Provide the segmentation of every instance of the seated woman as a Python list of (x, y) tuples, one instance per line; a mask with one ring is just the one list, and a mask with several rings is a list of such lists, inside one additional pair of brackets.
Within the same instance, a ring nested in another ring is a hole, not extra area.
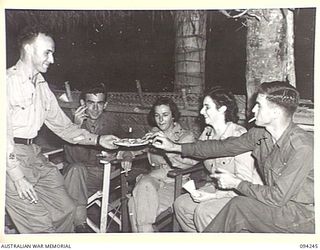
[[(202, 232), (211, 221), (219, 212), (226, 203), (233, 197), (237, 195), (233, 190), (221, 190), (216, 188), (213, 182), (208, 182), (205, 186), (199, 189), (196, 197), (194, 194), (185, 194), (177, 198), (174, 204), (174, 208), (177, 219), (183, 231), (192, 232)], [(237, 105), (233, 94), (221, 88), (217, 88), (208, 93), (203, 100), (203, 106), (200, 113), (204, 118), (207, 125), (198, 140), (206, 140), (215, 139), (222, 140), (231, 136), (239, 136), (247, 131), (246, 129), (236, 123), (238, 119), (237, 115), (238, 111)], [(250, 152), (233, 157), (229, 157), (210, 159), (204, 161), (204, 165), (210, 173), (214, 173), (217, 168), (223, 169), (232, 173), (238, 177), (256, 184), (262, 184), (261, 180), (254, 166), (254, 162)]]
[[(172, 170), (172, 167), (181, 168), (187, 168), (192, 166), (198, 161), (186, 158), (181, 158), (180, 154), (166, 153), (164, 155), (163, 151), (154, 150), (148, 152), (148, 159), (152, 169), (149, 174), (137, 176), (136, 183), (128, 203), (132, 232), (153, 232), (152, 224), (155, 222), (157, 216), (171, 206), (174, 200), (174, 179), (167, 177), (168, 171)], [(151, 108), (149, 115), (153, 127), (150, 132), (154, 132), (162, 131), (167, 137), (176, 142), (184, 143), (196, 141), (193, 133), (182, 128), (178, 122), (180, 114), (176, 104), (169, 98), (164, 97), (158, 99)], [(128, 162), (123, 163), (123, 167), (127, 168)], [(122, 158), (126, 158), (124, 154)]]

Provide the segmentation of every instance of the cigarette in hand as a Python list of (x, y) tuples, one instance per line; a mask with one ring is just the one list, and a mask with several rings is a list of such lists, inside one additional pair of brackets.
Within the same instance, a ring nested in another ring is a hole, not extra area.
[(126, 170), (124, 170), (119, 173), (122, 173), (120, 174), (125, 173), (125, 176), (128, 176), (128, 172), (132, 170), (130, 169)]
[(248, 122), (249, 123), (250, 123), (256, 120), (256, 117), (251, 118)]

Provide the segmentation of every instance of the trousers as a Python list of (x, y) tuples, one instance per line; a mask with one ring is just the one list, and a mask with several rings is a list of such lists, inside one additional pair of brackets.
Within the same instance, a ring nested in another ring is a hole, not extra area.
[[(209, 224), (204, 231), (205, 232), (222, 233), (220, 232), (233, 233), (249, 232), (258, 233), (315, 233), (315, 223), (314, 216), (312, 217), (297, 221), (297, 214), (302, 214), (305, 207), (289, 201), (288, 204), (282, 207), (272, 207), (253, 199), (242, 196), (238, 196), (231, 199), (215, 218)], [(310, 206), (310, 211), (312, 211), (314, 207)]]
[(21, 163), (21, 168), (25, 177), (33, 186), (39, 198), (38, 203), (34, 203), (30, 204), (29, 200), (20, 198), (16, 189), (14, 183), (8, 175), (6, 177), (6, 199), (5, 203), (6, 209), (17, 229), (21, 233), (43, 233), (66, 232), (73, 232), (74, 228), (75, 206), (74, 202), (65, 189), (63, 177), (57, 168), (48, 161), (41, 153), (41, 148), (34, 144), (28, 145), (16, 144), (15, 149), (16, 157)]
[[(214, 199), (206, 201), (200, 203), (194, 202), (189, 193), (180, 196), (175, 200), (174, 205), (174, 211), (178, 222), (182, 230), (186, 232), (202, 232), (219, 212), (224, 206), (229, 200), (230, 202), (231, 197), (226, 198)], [(206, 186), (201, 188), (201, 190), (209, 192), (214, 192), (216, 188), (210, 188), (213, 186)]]
[(174, 198), (174, 183), (165, 183), (158, 179), (149, 175), (144, 175), (137, 178), (138, 180), (136, 185), (128, 202), (129, 213), (132, 230), (134, 232), (152, 232), (153, 230), (152, 225), (155, 221), (157, 216), (162, 212), (169, 208), (173, 204)]
[(75, 201), (76, 205), (75, 226), (80, 225), (86, 222), (87, 214), (87, 202), (89, 197), (96, 192), (102, 188), (103, 182), (103, 171), (104, 171), (102, 167), (87, 167), (82, 163), (72, 163), (67, 166), (64, 172), (65, 184), (66, 189), (69, 194), (73, 199)]

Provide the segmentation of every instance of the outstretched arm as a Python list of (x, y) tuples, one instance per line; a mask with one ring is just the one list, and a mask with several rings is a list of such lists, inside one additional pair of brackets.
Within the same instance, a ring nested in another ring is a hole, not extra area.
[(168, 152), (174, 152), (181, 153), (181, 144), (179, 144), (175, 143), (165, 136), (163, 132), (159, 132), (155, 133), (155, 136), (152, 142), (152, 146), (153, 146), (156, 148), (164, 150)]

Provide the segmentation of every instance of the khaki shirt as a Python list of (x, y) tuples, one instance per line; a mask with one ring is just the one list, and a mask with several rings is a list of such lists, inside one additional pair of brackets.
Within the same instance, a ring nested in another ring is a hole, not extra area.
[[(234, 156), (230, 157), (211, 158), (204, 160), (204, 164), (208, 171), (212, 173), (218, 168), (226, 170), (233, 174), (239, 178), (253, 183), (254, 184), (263, 184), (261, 179), (254, 164), (254, 160), (251, 155), (251, 151)], [(223, 141), (229, 137), (238, 137), (248, 131), (243, 127), (235, 123), (229, 122), (228, 121), (226, 130), (220, 138), (216, 138), (214, 134), (213, 128), (209, 126), (206, 127), (203, 132), (199, 138), (201, 141), (218, 139)], [(219, 193), (219, 197), (233, 197), (237, 195), (234, 191), (218, 190), (215, 193)]]
[[(153, 170), (149, 175), (157, 179), (163, 183), (167, 183), (174, 182), (174, 179), (167, 176), (167, 173), (174, 168), (186, 169), (191, 167), (199, 161), (189, 158), (183, 158), (180, 154), (172, 153), (165, 153), (160, 150), (155, 150), (148, 153), (148, 157), (150, 165), (153, 166)], [(175, 142), (180, 143), (184, 143), (193, 142), (196, 140), (194, 135), (192, 131), (187, 130), (181, 127), (179, 123), (175, 122), (174, 126), (171, 131), (166, 134), (168, 138)], [(157, 127), (155, 127), (150, 131), (155, 132), (161, 131)]]
[(97, 135), (92, 134), (85, 130), (80, 128), (71, 122), (59, 106), (55, 96), (50, 89), (48, 84), (40, 73), (33, 77), (24, 71), (23, 64), (19, 59), (16, 65), (8, 69), (6, 74), (7, 94), (7, 172), (13, 181), (23, 177), (19, 162), (15, 154), (14, 147), (13, 137), (26, 138), (33, 138), (37, 136), (38, 132), (45, 122), (46, 126), (63, 139), (74, 144), (88, 144), (94, 145), (96, 142)]

